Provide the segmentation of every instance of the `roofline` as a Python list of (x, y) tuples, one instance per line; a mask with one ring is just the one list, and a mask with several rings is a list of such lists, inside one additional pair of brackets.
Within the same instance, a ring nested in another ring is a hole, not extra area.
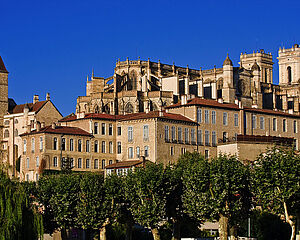
[(48, 102), (50, 102), (61, 116), (62, 118), (63, 116), (54, 104), (51, 100), (46, 100), (42, 106), (38, 109), (39, 110), (34, 113), (38, 113)]
[[(271, 115), (284, 116), (292, 118), (294, 117), (296, 118), (300, 118), (300, 115), (292, 114), (280, 111), (276, 111), (268, 109), (264, 109), (248, 108), (244, 108), (243, 110), (247, 112), (254, 112), (264, 114)], [(272, 111), (270, 112), (267, 111)]]

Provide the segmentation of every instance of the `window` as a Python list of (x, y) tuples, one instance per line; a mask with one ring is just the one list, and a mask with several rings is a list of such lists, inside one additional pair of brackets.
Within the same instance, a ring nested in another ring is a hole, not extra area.
[(143, 128), (143, 137), (144, 141), (147, 141), (149, 137), (149, 126), (148, 125), (144, 125)]
[(174, 154), (174, 147), (172, 145), (170, 148), (170, 155), (173, 156)]
[(102, 144), (101, 151), (103, 153), (107, 152), (106, 151), (105, 141), (102, 141)]
[(128, 158), (131, 159), (133, 158), (133, 147), (129, 147), (128, 150)]
[(57, 138), (53, 138), (53, 150), (57, 150)]
[(176, 139), (176, 129), (173, 125), (171, 128), (171, 137), (172, 141), (175, 141)]
[(102, 130), (102, 135), (105, 135), (105, 123), (102, 123), (102, 129), (101, 132)]
[(191, 129), (191, 143), (194, 144), (196, 143), (195, 133), (195, 129)]
[(208, 159), (209, 157), (209, 150), (205, 150), (205, 159)]
[(111, 160), (109, 160), (109, 165), (113, 164), (113, 161)]
[(287, 68), (288, 82), (288, 84), (291, 84), (292, 80), (292, 73), (291, 68), (289, 65)]
[(109, 124), (109, 135), (112, 136), (113, 134), (113, 128), (112, 124)]
[(128, 140), (129, 142), (133, 141), (133, 128), (134, 127), (130, 126), (128, 128)]
[(198, 145), (202, 145), (203, 144), (202, 131), (201, 129), (197, 131), (197, 141)]
[(90, 160), (88, 159), (86, 159), (86, 168), (90, 168)]
[(104, 158), (102, 161), (102, 169), (104, 169), (106, 165), (106, 162)]
[(217, 145), (217, 141), (216, 132), (214, 131), (212, 131), (212, 145), (215, 146)]
[(252, 129), (256, 129), (256, 115), (252, 115)]
[(29, 168), (30, 164), (29, 166), (30, 162), (30, 159), (28, 158), (26, 158), (26, 168)]
[(70, 142), (69, 147), (70, 151), (74, 151), (74, 140), (72, 139), (70, 139)]
[(167, 141), (168, 143), (169, 139), (169, 126), (165, 126), (165, 141)]
[(29, 181), (29, 174), (26, 174), (26, 181)]
[(109, 143), (109, 153), (113, 153), (113, 142), (111, 140)]
[(99, 130), (98, 128), (98, 124), (96, 121), (94, 124), (94, 134), (98, 134)]
[(70, 167), (73, 168), (74, 168), (74, 159), (72, 158), (70, 158)]
[(40, 174), (36, 173), (36, 181), (40, 180), (39, 179), (39, 175)]
[(287, 131), (286, 120), (287, 119), (283, 119), (283, 132), (286, 132)]
[(39, 167), (40, 165), (39, 157), (37, 155), (36, 160), (36, 167)]
[(40, 141), (39, 148), (41, 150), (43, 150), (43, 137), (40, 137)]
[(9, 136), (9, 130), (6, 129), (4, 132), (4, 138), (8, 138)]
[(228, 133), (227, 132), (223, 132), (223, 142), (228, 142)]
[(197, 122), (200, 123), (202, 122), (202, 109), (198, 108), (197, 108)]
[(86, 140), (86, 152), (90, 152), (90, 141), (88, 140)]
[(99, 167), (99, 163), (98, 159), (95, 159), (94, 162), (94, 169), (98, 169)]
[(238, 115), (236, 112), (234, 115), (234, 126), (237, 127), (238, 127), (239, 123), (238, 125)]
[(182, 142), (182, 128), (180, 127), (178, 127), (178, 140), (181, 144)]
[(27, 150), (27, 141), (25, 139), (23, 142), (23, 150), (25, 154)]
[(264, 117), (260, 117), (260, 129), (262, 129), (262, 131), (265, 127)]
[(188, 144), (189, 142), (189, 129), (187, 128), (185, 128), (185, 133), (184, 131), (185, 139), (185, 143)]
[(121, 154), (121, 142), (117, 142), (117, 153), (120, 154)]
[(140, 158), (140, 147), (136, 147), (136, 154), (137, 158)]
[(121, 126), (118, 126), (117, 129), (117, 135), (120, 136), (121, 136)]
[(216, 111), (212, 111), (212, 124), (216, 124)]
[(35, 140), (36, 139), (32, 138), (31, 142), (31, 146), (32, 154), (35, 150)]
[(209, 146), (209, 141), (210, 135), (208, 130), (205, 130), (205, 145), (208, 146)]
[(78, 158), (78, 168), (82, 168), (82, 159), (80, 158)]
[(55, 167), (59, 166), (58, 165), (57, 157), (54, 157), (53, 160), (53, 166)]
[(273, 131), (277, 131), (277, 119), (275, 118), (273, 118)]
[(294, 133), (297, 133), (297, 122), (298, 121), (294, 120), (293, 125)]
[(98, 153), (99, 149), (99, 144), (98, 140), (95, 140), (94, 143), (94, 152), (97, 153)]
[(209, 123), (209, 110), (205, 110), (204, 112), (205, 116), (205, 123)]
[(82, 141), (80, 138), (78, 141), (78, 152), (81, 152), (82, 150)]
[(144, 151), (145, 155), (144, 153), (145, 157), (147, 157), (149, 156), (149, 147), (147, 146), (144, 147)]
[(66, 147), (66, 143), (65, 138), (61, 138), (61, 150), (65, 151)]
[(228, 125), (228, 116), (227, 112), (223, 112), (223, 125), (226, 126)]
[(181, 148), (181, 153), (182, 155), (186, 153), (186, 148)]

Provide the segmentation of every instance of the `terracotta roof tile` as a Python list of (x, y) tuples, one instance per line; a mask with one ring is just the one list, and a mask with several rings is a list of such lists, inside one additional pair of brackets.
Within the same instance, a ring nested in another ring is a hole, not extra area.
[(8, 73), (8, 72), (2, 59), (0, 55), (0, 72), (4, 73)]
[(252, 112), (267, 114), (275, 115), (279, 115), (289, 117), (293, 117), (300, 118), (300, 115), (292, 114), (280, 111), (276, 111), (268, 109), (264, 109), (252, 108), (244, 108), (245, 111)]
[(239, 106), (235, 104), (227, 103), (219, 103), (218, 101), (210, 99), (204, 99), (196, 97), (197, 98), (195, 98), (188, 100), (187, 104), (183, 104), (179, 103), (166, 107), (167, 109), (170, 108), (174, 108), (183, 106), (187, 106), (198, 105), (211, 107), (222, 108), (230, 109), (239, 110)]
[(115, 163), (109, 165), (105, 167), (106, 169), (121, 168), (131, 167), (142, 164), (144, 162), (140, 160), (129, 160), (127, 161), (122, 161)]
[(54, 128), (51, 127), (53, 126), (47, 126), (43, 128), (42, 128), (38, 131), (35, 130), (29, 133), (25, 133), (20, 135), (21, 136), (35, 134), (43, 133), (58, 134), (75, 135), (88, 136), (92, 136), (91, 134), (84, 130), (80, 128), (75, 127), (57, 126)]
[(47, 101), (40, 101), (38, 102), (34, 103), (36, 104), (30, 103), (23, 104), (19, 105), (17, 105), (9, 112), (12, 114), (23, 113), (24, 111), (25, 106), (27, 105), (28, 109), (29, 107), (29, 112), (37, 112), (45, 105)]

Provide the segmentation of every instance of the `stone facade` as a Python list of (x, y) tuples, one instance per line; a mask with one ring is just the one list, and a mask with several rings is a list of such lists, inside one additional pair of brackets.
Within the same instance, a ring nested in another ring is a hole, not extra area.
[(49, 94), (47, 94), (45, 101), (39, 101), (38, 95), (35, 95), (34, 98), (33, 103), (22, 104), (13, 106), (8, 113), (4, 115), (3, 145), (4, 149), (3, 154), (4, 152), (3, 161), (4, 163), (8, 163), (12, 168), (10, 174), (13, 176), (17, 176), (16, 167), (16, 162), (18, 158), (20, 158), (22, 152), (21, 149), (22, 141), (20, 135), (26, 132), (29, 132), (36, 129), (39, 124), (43, 127), (57, 121), (62, 118), (61, 114), (50, 100)]

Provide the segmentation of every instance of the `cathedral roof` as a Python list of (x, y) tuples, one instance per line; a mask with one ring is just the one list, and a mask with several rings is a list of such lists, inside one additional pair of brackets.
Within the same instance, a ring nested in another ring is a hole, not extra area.
[(252, 71), (257, 71), (255, 70), (260, 71), (260, 68), (256, 61), (255, 61), (252, 67), (251, 68)]
[(223, 66), (228, 65), (233, 66), (231, 59), (230, 60), (228, 53), (227, 56), (223, 63)]
[(1, 57), (0, 55), (0, 72), (4, 73), (8, 73), (8, 72)]

